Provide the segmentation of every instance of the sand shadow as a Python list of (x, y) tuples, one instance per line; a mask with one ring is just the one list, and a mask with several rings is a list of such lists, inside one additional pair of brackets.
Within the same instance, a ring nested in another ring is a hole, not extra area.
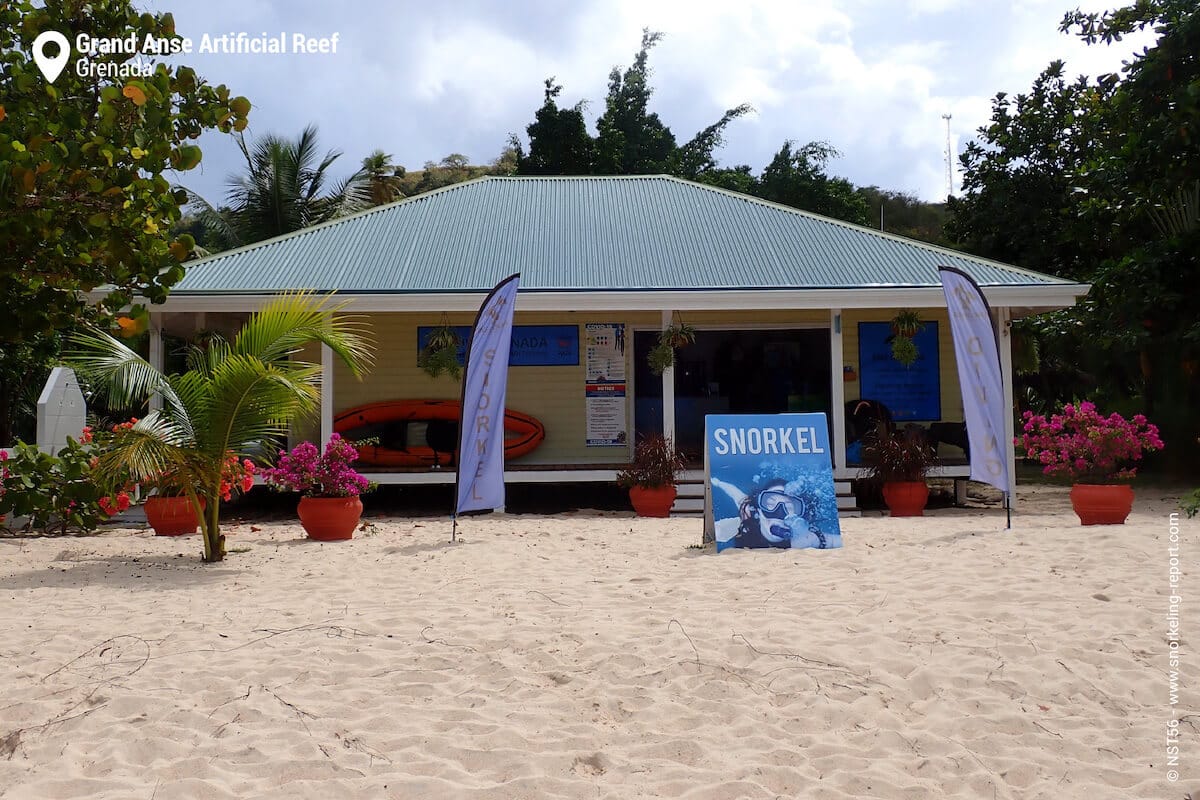
[(709, 557), (718, 555), (714, 544), (710, 543), (702, 547), (698, 547), (691, 545), (685, 547), (671, 556), (671, 560), (691, 559)]
[(0, 589), (73, 588), (95, 585), (132, 589), (159, 590), (215, 582), (241, 572), (218, 564), (204, 564), (197, 555), (188, 555), (120, 557), (116, 556), (87, 557), (53, 562), (45, 567), (0, 577)]
[(459, 538), (455, 543), (448, 540), (440, 540), (436, 542), (418, 543), (402, 546), (394, 546), (385, 548), (383, 552), (387, 555), (401, 555), (408, 556), (454, 548), (469, 546), (471, 542), (465, 539)]
[(253, 540), (243, 539), (239, 539), (243, 546), (259, 546), (264, 548), (271, 547), (289, 547), (305, 545), (314, 547), (323, 544), (338, 544), (344, 541), (353, 541), (351, 540), (344, 540), (324, 541), (312, 539), (303, 534), (295, 537), (286, 539), (257, 539)]

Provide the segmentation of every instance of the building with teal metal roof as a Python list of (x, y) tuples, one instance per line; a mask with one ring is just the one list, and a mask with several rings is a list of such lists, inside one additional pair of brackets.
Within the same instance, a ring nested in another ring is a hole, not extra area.
[[(329, 361), (319, 436), (328, 437), (341, 410), (383, 400), (456, 398), (457, 382), (427, 377), (415, 364), (421, 331), (440, 324), (466, 325), (489, 289), (509, 273), (522, 273), (516, 323), (531, 337), (554, 334), (577, 358), (511, 366), (509, 406), (538, 418), (547, 426), (544, 444), (512, 465), (512, 480), (595, 479), (612, 477), (613, 465), (627, 461), (635, 434), (658, 429), (689, 443), (704, 413), (822, 410), (830, 414), (838, 476), (853, 476), (842, 404), (872, 392), (891, 391), (900, 407), (912, 404), (913, 423), (960, 421), (961, 403), (938, 266), (956, 267), (977, 280), (991, 305), (1003, 345), (1008, 345), (1008, 325), (1014, 317), (1072, 305), (1088, 286), (668, 176), (481, 178), (190, 263), (186, 277), (152, 313), (154, 336), (229, 324), (281, 291), (333, 292), (370, 318), (382, 345), (375, 371), (364, 383), (353, 382)], [(878, 357), (878, 328), (902, 308), (917, 310), (928, 324), (923, 385), (905, 393), (904, 382), (917, 380)], [(617, 331), (625, 347), (625, 408), (608, 403), (602, 413), (587, 399), (589, 339)], [(645, 353), (665, 325), (683, 320), (699, 330), (698, 342), (659, 378), (645, 370)], [(408, 471), (374, 475), (390, 482), (438, 482), (452, 476)], [(773, 389), (745, 391), (737, 383), (756, 380), (782, 363)], [(945, 474), (965, 474), (965, 468), (947, 467)]]

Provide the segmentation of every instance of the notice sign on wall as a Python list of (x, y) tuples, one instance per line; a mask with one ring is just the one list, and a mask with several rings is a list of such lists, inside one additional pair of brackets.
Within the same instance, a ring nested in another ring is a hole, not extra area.
[(827, 417), (822, 413), (761, 415), (709, 415), (705, 416), (706, 530), (713, 534), (718, 552), (733, 547), (756, 548), (836, 548), (842, 545), (830, 454)]
[(889, 322), (859, 322), (859, 350), (862, 398), (879, 401), (889, 409), (895, 421), (936, 421), (941, 419), (941, 395), (939, 357), (938, 324), (933, 321), (924, 321), (920, 330), (912, 340), (920, 352), (917, 361), (907, 366), (895, 360), (891, 350), (893, 333)]
[(585, 378), (586, 428), (586, 446), (624, 446), (627, 441), (627, 428), (625, 332), (625, 324), (587, 323), (585, 327), (586, 372)]

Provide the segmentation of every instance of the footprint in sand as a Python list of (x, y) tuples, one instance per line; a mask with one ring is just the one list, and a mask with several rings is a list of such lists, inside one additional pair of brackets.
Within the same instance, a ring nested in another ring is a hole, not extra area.
[(590, 776), (597, 776), (602, 775), (607, 771), (602, 762), (601, 754), (595, 753), (585, 758), (581, 756), (576, 757), (572, 766), (572, 771), (579, 775)]

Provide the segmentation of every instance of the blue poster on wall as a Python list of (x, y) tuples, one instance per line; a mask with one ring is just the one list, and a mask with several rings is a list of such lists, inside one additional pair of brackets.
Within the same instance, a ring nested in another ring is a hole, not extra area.
[(897, 422), (922, 421), (936, 421), (941, 419), (938, 322), (925, 321), (913, 340), (919, 352), (918, 360), (908, 367), (893, 358), (891, 349), (893, 333), (889, 322), (859, 322), (859, 327), (860, 398), (879, 401), (888, 408)]
[[(577, 325), (557, 325), (551, 326), (519, 325), (513, 327), (509, 366), (574, 366), (579, 364), (579, 331)], [(459, 337), (460, 343), (458, 358), (460, 364), (464, 363), (467, 344), (472, 330), (470, 326), (453, 326), (453, 330)], [(431, 326), (418, 326), (418, 352), (425, 347), (435, 327)]]
[(827, 549), (841, 547), (841, 537), (830, 453), (827, 417), (822, 413), (759, 415), (709, 415), (705, 417), (706, 520), (706, 529), (713, 533), (718, 552), (733, 547), (756, 548), (810, 548)]

